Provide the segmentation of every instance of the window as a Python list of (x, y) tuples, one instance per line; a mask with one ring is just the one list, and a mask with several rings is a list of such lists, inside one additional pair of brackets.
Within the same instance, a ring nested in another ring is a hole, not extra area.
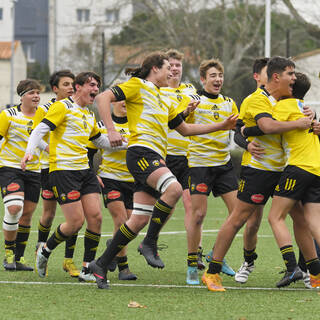
[(78, 9), (76, 10), (77, 14), (77, 21), (80, 22), (88, 22), (90, 19), (90, 10), (88, 9)]
[(26, 43), (23, 45), (26, 58), (28, 63), (34, 63), (35, 61), (35, 55), (34, 44), (32, 43)]
[(0, 8), (0, 20), (3, 20), (3, 8)]
[(106, 21), (109, 22), (118, 22), (119, 20), (119, 9), (115, 9), (111, 10), (112, 9), (106, 9)]

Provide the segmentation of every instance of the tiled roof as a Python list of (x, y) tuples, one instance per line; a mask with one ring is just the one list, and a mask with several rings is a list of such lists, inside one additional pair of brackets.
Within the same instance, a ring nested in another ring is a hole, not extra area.
[(309, 57), (313, 56), (318, 55), (320, 54), (320, 49), (316, 49), (311, 51), (305, 52), (297, 56), (293, 57), (294, 62), (295, 61), (303, 59)]
[[(0, 58), (1, 60), (10, 59), (11, 57), (11, 41), (0, 41)], [(20, 44), (20, 41), (16, 40), (14, 45), (14, 49), (15, 51)]]

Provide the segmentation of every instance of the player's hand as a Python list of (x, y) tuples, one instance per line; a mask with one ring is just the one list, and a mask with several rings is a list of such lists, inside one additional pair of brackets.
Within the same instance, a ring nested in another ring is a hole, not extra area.
[(104, 184), (100, 176), (96, 175), (98, 176), (96, 176), (100, 186), (103, 188), (104, 188)]
[(316, 121), (313, 121), (312, 124), (313, 133), (317, 135), (320, 135), (320, 123)]
[(21, 161), (21, 168), (24, 172), (26, 170), (27, 162), (32, 160), (33, 156), (32, 154), (25, 154)]
[(49, 144), (47, 144), (46, 148), (43, 150), (46, 151), (48, 154), (49, 152)]
[(118, 131), (114, 130), (108, 130), (108, 137), (110, 144), (112, 148), (123, 145), (122, 144), (122, 136)]
[(183, 116), (186, 117), (192, 112), (196, 109), (200, 102), (199, 100), (191, 100), (187, 107), (183, 112)]
[(247, 127), (243, 126), (240, 128), (240, 132), (243, 137), (245, 137), (244, 133), (244, 129)]
[(310, 118), (312, 120), (314, 119), (315, 115), (314, 109), (313, 111), (309, 106), (304, 106), (303, 108), (303, 112), (305, 116)]
[(261, 159), (264, 154), (264, 148), (260, 147), (260, 144), (254, 141), (252, 141), (248, 144), (247, 149), (249, 153), (250, 151), (250, 153), (253, 157), (257, 159)]
[(308, 129), (310, 128), (312, 123), (312, 119), (311, 119), (308, 117), (305, 117), (301, 118), (297, 120), (296, 121), (297, 125), (297, 129), (299, 129), (303, 130)]
[(221, 130), (230, 130), (235, 129), (237, 120), (239, 115), (235, 115), (233, 114), (231, 115), (226, 119), (222, 122), (221, 123), (222, 127)]

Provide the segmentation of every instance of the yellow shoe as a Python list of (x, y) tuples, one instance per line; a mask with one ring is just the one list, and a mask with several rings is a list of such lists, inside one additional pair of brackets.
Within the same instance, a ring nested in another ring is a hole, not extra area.
[(63, 262), (63, 270), (69, 273), (71, 277), (78, 277), (80, 273), (80, 272), (75, 265), (73, 259), (71, 258), (65, 258)]
[(320, 288), (320, 273), (316, 275), (314, 275), (310, 274), (310, 283), (312, 288)]
[(14, 250), (5, 249), (5, 257), (3, 261), (3, 265), (5, 269), (5, 270), (10, 271), (15, 271), (16, 269), (15, 255), (13, 251)]
[(209, 291), (222, 292), (226, 291), (221, 282), (221, 278), (219, 274), (209, 274), (206, 272), (205, 272), (202, 277), (202, 281), (207, 287)]

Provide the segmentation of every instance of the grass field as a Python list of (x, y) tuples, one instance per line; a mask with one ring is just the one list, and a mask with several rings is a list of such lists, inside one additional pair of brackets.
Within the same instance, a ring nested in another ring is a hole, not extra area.
[[(128, 258), (131, 270), (137, 274), (139, 279), (133, 282), (118, 281), (118, 271), (108, 274), (111, 284), (111, 290), (98, 290), (95, 284), (80, 284), (77, 279), (73, 279), (62, 270), (64, 244), (59, 246), (49, 258), (49, 276), (42, 280), (33, 272), (6, 272), (2, 267), (0, 273), (0, 319), (143, 319), (198, 319), (306, 319), (320, 319), (319, 308), (320, 297), (319, 292), (305, 289), (302, 282), (296, 283), (285, 289), (275, 289), (275, 283), (283, 276), (279, 274), (284, 265), (265, 215), (259, 234), (257, 252), (259, 256), (256, 264), (256, 268), (245, 285), (237, 284), (233, 278), (223, 275), (223, 283), (228, 289), (223, 293), (211, 293), (203, 286), (189, 286), (185, 285), (187, 248), (183, 220), (184, 213), (180, 202), (176, 212), (164, 229), (159, 243), (165, 243), (169, 248), (159, 253), (167, 266), (162, 270), (153, 270), (135, 250), (142, 239), (142, 235), (138, 236), (129, 246)], [(210, 198), (208, 213), (204, 224), (203, 243), (206, 252), (211, 249), (219, 228), (226, 216), (226, 210), (221, 200)], [(240, 231), (227, 256), (228, 263), (236, 270), (242, 263), (242, 232)], [(27, 260), (33, 263), (37, 233), (36, 228), (41, 210), (40, 204), (34, 217), (31, 235), (25, 256)], [(112, 236), (112, 220), (105, 209), (102, 237), (98, 252), (99, 256), (104, 249), (106, 239)], [(82, 228), (77, 244), (75, 261), (80, 267), (83, 251), (83, 237), (84, 231)], [(145, 308), (128, 308), (129, 301), (136, 301)], [(59, 208), (55, 221), (55, 226), (64, 220)], [(288, 217), (288, 223), (291, 227), (291, 222)], [(3, 208), (1, 203), (1, 211), (3, 216)]]

